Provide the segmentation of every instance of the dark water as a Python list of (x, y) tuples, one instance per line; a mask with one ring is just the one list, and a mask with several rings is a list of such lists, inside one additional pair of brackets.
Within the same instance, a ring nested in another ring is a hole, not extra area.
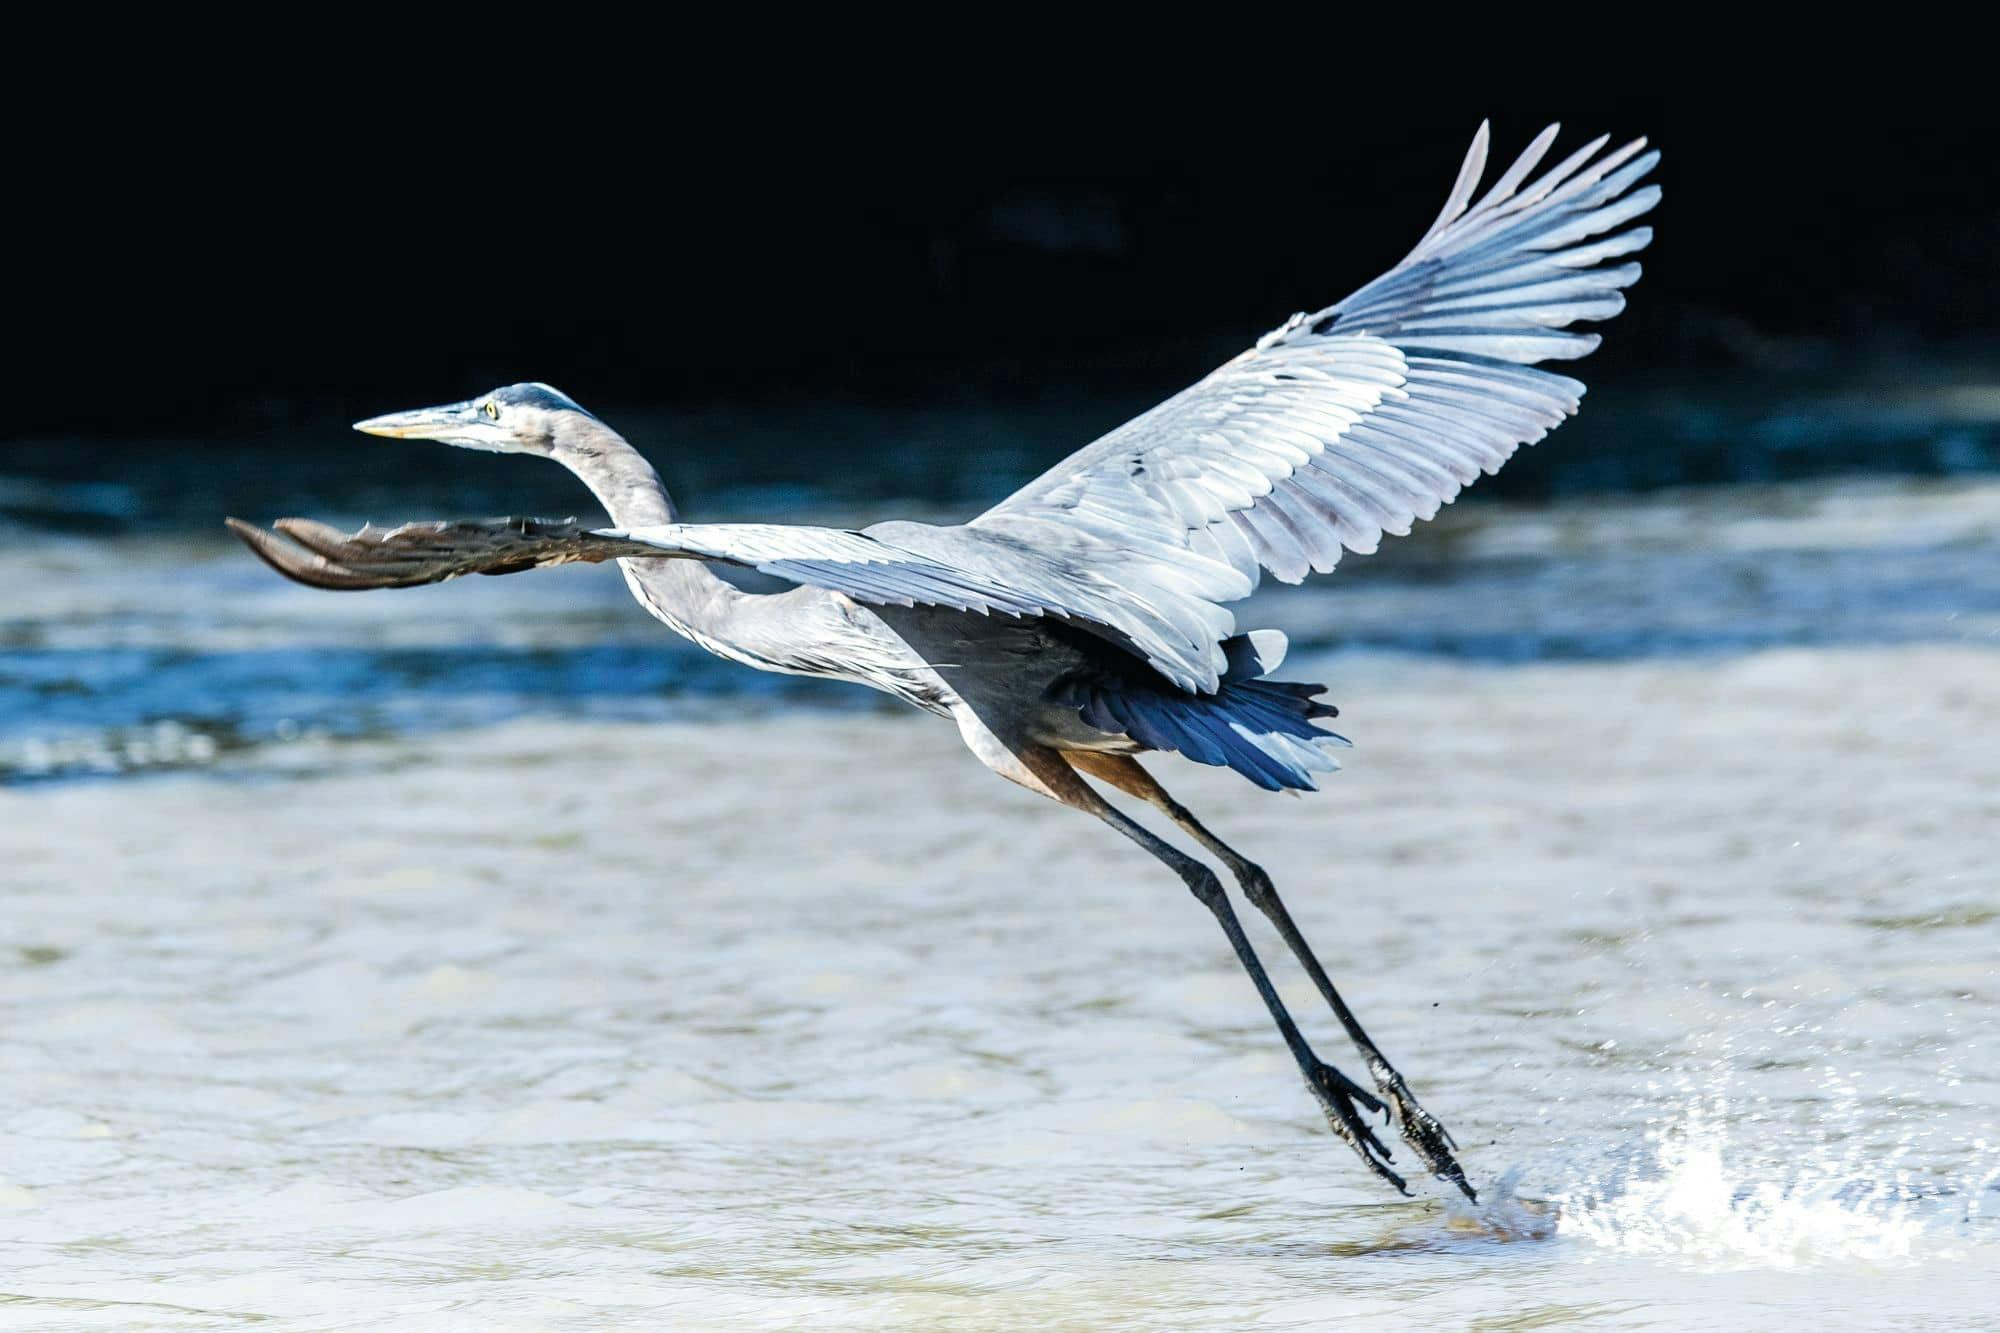
[[(1909, 358), (1806, 370), (1679, 372), (1592, 388), (1582, 413), (1542, 447), (1524, 452), (1474, 489), (1480, 499), (1545, 500), (1568, 495), (1633, 493), (1678, 486), (1809, 480), (1840, 475), (1955, 476), (2000, 471), (2000, 345), (1976, 345)], [(1181, 387), (1172, 370), (1161, 377), (1090, 395), (1060, 386), (1012, 386), (1012, 397), (891, 405), (838, 402), (722, 405), (697, 409), (591, 404), (653, 458), (686, 510), (718, 520), (812, 512), (826, 518), (925, 508), (968, 517), (1064, 455)], [(560, 470), (430, 445), (354, 436), (338, 420), (295, 420), (276, 413), (267, 429), (195, 438), (37, 436), (0, 442), (0, 520), (29, 529), (103, 534), (212, 528), (220, 510), (265, 518), (282, 513), (369, 515), (380, 521), (448, 514), (573, 513), (590, 502)]]

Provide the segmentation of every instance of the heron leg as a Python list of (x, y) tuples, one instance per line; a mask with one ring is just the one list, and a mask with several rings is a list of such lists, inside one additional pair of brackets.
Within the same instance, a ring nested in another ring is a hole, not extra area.
[(1198, 900), (1214, 914), (1271, 1015), (1335, 1134), (1351, 1146), (1374, 1173), (1407, 1195), (1405, 1180), (1387, 1165), (1390, 1153), (1359, 1110), (1385, 1111), (1381, 1101), (1313, 1053), (1287, 1011), (1246, 936), (1218, 877), (1204, 864), (1167, 843), (1111, 806), (1054, 750), (1027, 748), (1015, 752), (1023, 765), (1055, 799), (1099, 818), (1174, 870)]
[(1476, 1194), (1452, 1152), (1458, 1146), (1439, 1121), (1417, 1102), (1402, 1075), (1387, 1060), (1350, 1011), (1284, 905), (1267, 873), (1221, 840), (1169, 794), (1136, 760), (1128, 756), (1072, 753), (1067, 756), (1076, 767), (1156, 807), (1232, 872), (1248, 900), (1272, 922), (1363, 1056), (1382, 1099), (1394, 1109), (1401, 1134), (1434, 1176), (1454, 1184), (1476, 1202)]

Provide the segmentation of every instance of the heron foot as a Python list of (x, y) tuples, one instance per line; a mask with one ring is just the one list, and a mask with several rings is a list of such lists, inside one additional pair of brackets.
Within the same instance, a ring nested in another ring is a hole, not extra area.
[(1361, 1108), (1386, 1115), (1388, 1110), (1384, 1103), (1336, 1069), (1321, 1062), (1308, 1074), (1308, 1083), (1334, 1134), (1354, 1149), (1371, 1171), (1403, 1194), (1409, 1193), (1404, 1179), (1386, 1164), (1393, 1155), (1361, 1114)]
[(1383, 1101), (1391, 1107), (1402, 1136), (1434, 1176), (1455, 1185), (1473, 1202), (1477, 1203), (1477, 1195), (1454, 1156), (1457, 1145), (1443, 1125), (1417, 1102), (1400, 1073), (1378, 1056), (1371, 1056), (1368, 1062), (1370, 1072)]

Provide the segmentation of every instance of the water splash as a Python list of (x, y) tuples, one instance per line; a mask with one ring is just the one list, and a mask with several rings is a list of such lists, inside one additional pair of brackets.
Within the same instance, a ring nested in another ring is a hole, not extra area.
[(1519, 1188), (1524, 1172), (1519, 1165), (1510, 1168), (1495, 1180), (1481, 1184), (1479, 1201), (1472, 1202), (1455, 1193), (1441, 1195), (1445, 1210), (1444, 1231), (1450, 1239), (1474, 1238), (1495, 1242), (1542, 1241), (1553, 1238), (1558, 1233), (1560, 1212), (1552, 1201), (1520, 1195)]
[[(1725, 1098), (1694, 1104), (1648, 1134), (1641, 1148), (1597, 1178), (1559, 1197), (1558, 1234), (1624, 1253), (1669, 1257), (1709, 1271), (1752, 1268), (1792, 1271), (1858, 1264), (1885, 1269), (1950, 1255), (1933, 1242), (1938, 1230), (1974, 1221), (1992, 1179), (1968, 1190), (1903, 1167), (1907, 1144), (1884, 1152), (1855, 1137), (1843, 1151), (1822, 1143), (1796, 1155), (1772, 1156), (1769, 1129), (1754, 1116), (1733, 1124)], [(1749, 1127), (1764, 1130), (1755, 1143), (1737, 1135)]]

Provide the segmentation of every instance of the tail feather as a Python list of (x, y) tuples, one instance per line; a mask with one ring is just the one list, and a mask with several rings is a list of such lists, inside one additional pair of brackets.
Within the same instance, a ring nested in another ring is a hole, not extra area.
[(1318, 719), (1337, 716), (1337, 709), (1318, 700), (1324, 685), (1268, 680), (1262, 676), (1284, 656), (1284, 637), (1269, 630), (1233, 637), (1222, 644), (1228, 665), (1215, 694), (1203, 695), (1181, 690), (1162, 678), (1096, 674), (1064, 683), (1060, 697), (1076, 705), (1085, 721), (1101, 731), (1125, 735), (1147, 749), (1177, 752), (1198, 763), (1227, 767), (1267, 790), (1317, 790), (1314, 773), (1336, 771), (1340, 765), (1326, 750), (1350, 742), (1313, 724)]

